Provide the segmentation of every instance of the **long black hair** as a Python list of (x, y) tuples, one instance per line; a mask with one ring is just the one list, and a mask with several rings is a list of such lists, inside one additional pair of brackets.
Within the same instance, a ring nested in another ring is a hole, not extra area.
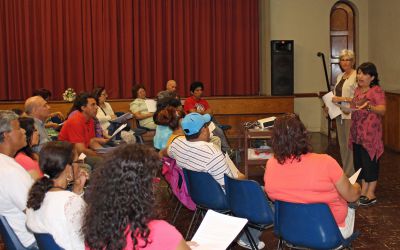
[(54, 184), (52, 179), (58, 178), (64, 170), (68, 164), (71, 165), (73, 161), (74, 154), (73, 149), (73, 145), (68, 142), (49, 142), (41, 149), (39, 157), (39, 164), (44, 174), (44, 176), (36, 181), (31, 188), (28, 197), (27, 208), (32, 208), (35, 210), (39, 209), (44, 199), (46, 192), (52, 188)]
[(20, 125), (20, 127), (24, 129), (26, 133), (26, 142), (27, 142), (26, 146), (20, 149), (17, 153), (21, 152), (25, 153), (28, 157), (33, 158), (34, 156), (34, 152), (32, 148), (33, 145), (31, 145), (32, 141), (33, 134), (36, 130), (34, 123), (34, 119), (31, 117), (20, 117), (18, 118)]

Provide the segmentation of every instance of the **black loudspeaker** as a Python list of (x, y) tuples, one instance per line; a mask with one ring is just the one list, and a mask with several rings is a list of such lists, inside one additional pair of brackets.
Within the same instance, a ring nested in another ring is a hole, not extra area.
[(294, 40), (271, 40), (271, 82), (272, 86), (271, 91), (273, 96), (288, 96), (293, 95), (294, 91)]

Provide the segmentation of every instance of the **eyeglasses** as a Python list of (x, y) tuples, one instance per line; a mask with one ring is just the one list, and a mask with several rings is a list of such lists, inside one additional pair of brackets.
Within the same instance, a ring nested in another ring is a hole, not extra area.
[(340, 59), (340, 61), (352, 61), (352, 59)]
[(108, 96), (108, 94), (106, 93), (102, 93), (101, 96)]

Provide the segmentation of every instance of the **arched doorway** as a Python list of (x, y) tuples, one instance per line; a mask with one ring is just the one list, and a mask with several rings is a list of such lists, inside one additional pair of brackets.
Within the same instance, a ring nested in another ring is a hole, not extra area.
[(355, 51), (355, 13), (353, 9), (349, 3), (344, 1), (339, 1), (332, 7), (330, 17), (330, 34), (331, 50), (330, 54), (331, 82), (331, 86), (335, 84), (337, 76), (341, 71), (339, 64), (339, 55), (341, 50), (345, 49), (349, 49)]

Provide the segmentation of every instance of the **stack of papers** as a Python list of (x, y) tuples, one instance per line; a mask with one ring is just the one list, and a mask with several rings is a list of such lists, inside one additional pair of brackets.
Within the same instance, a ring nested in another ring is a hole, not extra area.
[(133, 114), (131, 113), (127, 113), (123, 114), (123, 115), (116, 118), (112, 120), (110, 120), (110, 122), (119, 123), (126, 123), (127, 121), (128, 120), (133, 118)]

